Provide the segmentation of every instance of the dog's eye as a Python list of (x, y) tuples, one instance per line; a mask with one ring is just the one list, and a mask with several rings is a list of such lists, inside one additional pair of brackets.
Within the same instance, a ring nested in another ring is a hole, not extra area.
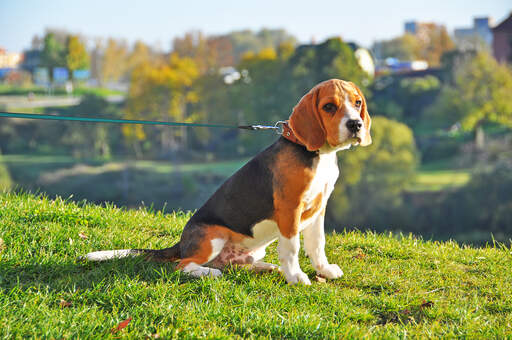
[(333, 103), (328, 103), (323, 106), (323, 110), (329, 113), (334, 113), (338, 110), (337, 109), (336, 105), (332, 104)]
[(359, 108), (360, 107), (362, 103), (361, 100), (356, 100), (355, 102), (355, 106)]

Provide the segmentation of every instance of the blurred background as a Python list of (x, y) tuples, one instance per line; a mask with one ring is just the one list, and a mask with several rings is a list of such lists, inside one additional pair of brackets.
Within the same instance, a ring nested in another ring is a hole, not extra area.
[[(260, 1), (255, 4), (231, 1), (190, 3), (167, 1), (127, 2), (123, 1), (1, 1), (0, 6), (0, 111), (199, 123), (244, 124), (270, 124), (287, 118), (296, 102), (316, 83), (335, 77), (355, 82), (364, 91), (372, 118), (373, 145), (339, 153), (341, 175), (327, 209), (327, 228), (339, 230), (354, 228), (410, 233), (434, 239), (453, 239), (471, 244), (510, 240), (512, 228), (512, 7), (509, 1), (335, 1)], [(0, 190), (27, 191), (98, 203), (110, 202), (128, 208), (144, 205), (156, 210), (197, 209), (229, 175), (279, 137), (275, 133), (220, 129), (78, 123), (0, 118)]]

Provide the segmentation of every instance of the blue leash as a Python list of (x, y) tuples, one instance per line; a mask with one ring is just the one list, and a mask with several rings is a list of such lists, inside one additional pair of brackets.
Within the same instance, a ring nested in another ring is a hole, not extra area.
[(7, 112), (0, 112), (0, 117), (7, 118), (35, 119), (44, 120), (71, 121), (98, 123), (136, 124), (151, 125), (179, 126), (192, 127), (226, 128), (234, 128), (250, 130), (276, 130), (277, 134), (281, 132), (281, 126), (282, 122), (277, 122), (274, 126), (258, 125), (239, 125), (241, 126), (234, 125), (216, 124), (194, 123), (172, 122), (168, 122), (144, 120), (109, 119), (108, 118), (88, 117), (67, 116), (63, 116), (40, 114), (19, 113)]

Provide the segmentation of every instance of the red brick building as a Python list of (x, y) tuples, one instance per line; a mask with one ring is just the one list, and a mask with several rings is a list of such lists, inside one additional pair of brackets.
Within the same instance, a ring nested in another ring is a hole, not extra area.
[(509, 17), (492, 29), (493, 33), (493, 54), (497, 61), (502, 62), (512, 63), (512, 12)]

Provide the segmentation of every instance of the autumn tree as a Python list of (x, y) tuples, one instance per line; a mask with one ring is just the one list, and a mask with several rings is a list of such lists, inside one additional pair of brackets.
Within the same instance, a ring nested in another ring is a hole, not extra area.
[(373, 52), (377, 57), (382, 59), (389, 58), (395, 58), (401, 60), (413, 60), (419, 58), (421, 49), (420, 42), (414, 35), (410, 34), (404, 34), (404, 35), (389, 40), (379, 41), (375, 43), (372, 47)]
[(136, 41), (131, 52), (129, 54), (127, 62), (127, 66), (129, 70), (133, 70), (139, 65), (143, 64), (147, 62), (151, 62), (154, 57), (153, 53), (151, 49), (148, 45), (141, 41)]
[[(199, 74), (198, 67), (191, 58), (181, 58), (174, 52), (167, 60), (161, 60), (150, 63), (146, 61), (140, 64), (132, 71), (126, 111), (126, 118), (131, 119), (152, 119), (165, 121), (192, 122), (196, 121), (199, 117), (189, 110), (190, 104), (197, 102), (198, 98), (193, 85)], [(157, 127), (160, 138), (160, 145), (162, 154), (178, 151), (185, 145), (187, 139), (186, 130), (177, 128), (172, 130), (167, 127)], [(138, 143), (146, 138), (147, 134), (152, 132), (148, 129), (144, 130), (141, 126), (123, 126), (123, 133), (134, 145), (136, 152), (141, 156), (141, 151)]]
[(182, 37), (178, 37), (173, 40), (173, 52), (182, 57), (186, 57), (192, 59), (198, 67), (201, 74), (204, 74), (208, 69), (214, 65), (215, 59), (213, 54), (213, 50), (209, 48), (206, 36), (201, 31), (192, 31), (187, 33)]
[(427, 38), (423, 41), (421, 41), (422, 48), (420, 50), (419, 58), (425, 60), (432, 66), (439, 66), (440, 64), (441, 58), (444, 53), (452, 50), (456, 47), (454, 43), (444, 26), (442, 26), (428, 31)]
[(78, 70), (84, 69), (88, 69), (90, 65), (90, 58), (85, 46), (80, 40), (78, 36), (74, 35), (67, 36), (67, 39), (65, 53), (65, 60), (67, 69), (70, 71), (70, 76), (73, 80), (73, 71)]
[(488, 53), (480, 52), (472, 59), (462, 64), (453, 71), (453, 84), (448, 84), (444, 86), (438, 98), (434, 104), (428, 111), (431, 118), (450, 124), (460, 121), (464, 130), (475, 132), (475, 142), (477, 149), (484, 149), (484, 135), (483, 124), (492, 122), (512, 127), (512, 73), (508, 66), (500, 64)]
[(425, 27), (420, 34), (413, 34), (407, 33), (401, 36), (388, 40), (378, 41), (372, 46), (372, 50), (379, 59), (394, 58), (401, 60), (424, 60), (428, 62), (430, 66), (439, 66), (441, 61), (443, 54), (454, 49), (455, 45), (444, 26), (440, 26), (432, 24)]
[(128, 65), (128, 48), (124, 42), (120, 42), (110, 38), (107, 43), (104, 53), (101, 70), (101, 83), (115, 82), (119, 81), (125, 74), (127, 70)]

